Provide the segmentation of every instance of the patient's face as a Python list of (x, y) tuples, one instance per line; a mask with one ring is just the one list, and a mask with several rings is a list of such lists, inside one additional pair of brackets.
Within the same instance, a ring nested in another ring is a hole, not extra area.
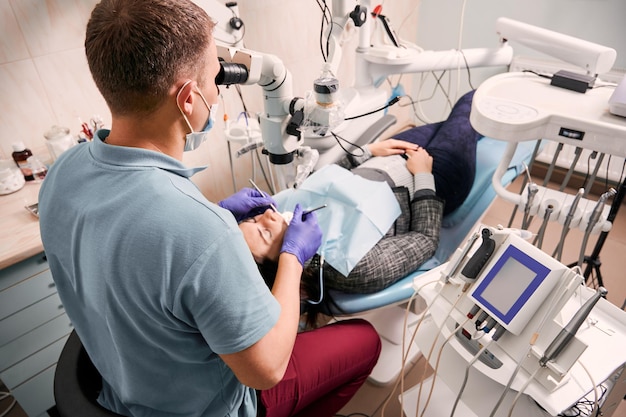
[(239, 226), (256, 262), (261, 264), (266, 260), (277, 261), (279, 256), (282, 245), (284, 234), (287, 228), (287, 225), (280, 213), (275, 212), (268, 208), (265, 212), (261, 214), (242, 221)]

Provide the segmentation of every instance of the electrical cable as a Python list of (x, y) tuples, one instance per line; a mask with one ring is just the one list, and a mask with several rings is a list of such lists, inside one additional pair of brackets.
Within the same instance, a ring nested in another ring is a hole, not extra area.
[[(590, 416), (596, 417), (602, 415), (601, 407), (596, 409), (594, 401), (586, 399), (586, 397), (584, 397), (567, 410), (562, 412), (557, 416), (562, 417), (575, 417), (579, 416), (592, 417)], [(602, 384), (597, 387), (602, 391), (597, 401), (601, 403), (609, 388)], [(597, 411), (594, 413), (592, 412)]]
[[(343, 149), (345, 153), (349, 155), (358, 157), (364, 155), (365, 152), (361, 146), (346, 139), (331, 130), (330, 133), (335, 139), (338, 145)], [(395, 97), (388, 102), (388, 103), (381, 107), (375, 110), (369, 112), (354, 116), (343, 119), (345, 120), (351, 120), (367, 116), (372, 114), (383, 110), (397, 103), (400, 99), (400, 97)], [(352, 152), (343, 146), (342, 141), (352, 146), (361, 151), (360, 155)]]
[[(403, 330), (402, 352), (405, 352), (403, 358), (403, 365), (401, 375), (401, 393), (400, 397), (401, 407), (403, 406), (403, 402), (404, 398), (403, 394), (404, 392), (404, 368), (410, 352), (411, 347), (412, 347), (418, 332), (420, 326), (423, 320), (426, 316), (427, 311), (429, 310), (430, 306), (428, 308), (424, 311), (423, 311), (418, 324), (413, 332), (407, 348), (405, 349), (404, 341), (406, 336), (407, 323), (408, 315), (408, 310), (405, 316), (405, 320)], [(426, 286), (439, 281), (440, 280), (434, 280), (424, 284), (418, 288), (415, 292), (415, 294), (419, 294), (419, 291)], [(433, 305), (435, 301), (438, 297), (440, 293), (432, 300), (430, 305)]]
[[(332, 15), (325, 0), (317, 0), (317, 3), (320, 8), (322, 12), (322, 21), (320, 27), (319, 45), (323, 60), (327, 62), (328, 57), (330, 36), (332, 32), (332, 19)], [(324, 42), (324, 24), (331, 26), (329, 33), (326, 40), (326, 51), (323, 44)]]
[[(452, 305), (450, 309), (442, 321), (441, 325), (437, 329), (434, 339), (426, 359), (428, 364), (430, 362), (431, 356), (440, 334), (446, 322), (452, 313), (455, 309), (457, 304), (463, 297), (457, 297), (456, 301)], [(420, 379), (420, 382), (418, 392), (416, 410), (419, 410), (422, 389), (423, 387), (423, 381), (425, 377), (426, 372), (426, 368), (425, 368)], [(434, 299), (433, 302), (434, 305)]]
[(401, 385), (401, 394), (400, 396), (401, 408), (403, 404), (403, 397), (404, 371), (411, 347), (418, 331), (430, 307), (439, 296), (439, 292), (428, 307), (422, 313), (422, 315), (418, 321), (415, 329), (409, 343), (409, 347), (405, 352), (406, 329), (407, 329), (408, 315), (412, 303), (415, 298), (423, 288), (434, 283), (439, 282), (439, 279), (428, 281), (415, 290), (409, 300), (405, 311), (405, 315), (404, 319), (401, 349), (402, 353), (401, 362), (401, 372), (389, 394), (386, 398), (372, 414), (375, 414), (381, 408), (381, 417), (384, 417), (384, 412), (396, 389)]
[[(461, 8), (459, 29), (458, 33), (458, 37), (457, 50), (463, 57), (462, 49), (462, 45), (464, 22), (465, 12), (467, 0), (463, 0)], [(457, 82), (454, 101), (456, 103), (458, 99), (458, 94), (460, 89), (460, 85), (461, 81), (460, 82), (461, 66), (457, 59), (457, 70), (456, 68), (457, 76)]]
[(473, 85), (471, 78), (471, 70), (470, 70), (468, 62), (464, 52), (461, 49), (460, 52), (464, 60), (467, 74), (468, 82), (469, 85), (472, 90), (475, 90), (475, 87)]
[[(406, 335), (406, 331), (408, 324), (408, 318), (410, 310), (411, 305), (416, 297), (419, 293), (419, 290), (416, 290), (412, 295), (405, 311), (403, 323), (402, 339), (401, 344), (401, 351), (402, 355), (400, 375), (399, 374), (400, 388), (400, 409), (403, 409), (404, 401), (404, 396), (401, 394), (405, 392), (404, 385), (404, 371), (406, 366), (406, 362), (409, 356), (410, 350), (414, 340), (414, 337), (417, 332), (417, 328), (414, 332), (407, 348), (405, 344)], [(418, 327), (421, 325), (423, 318), (427, 315), (425, 310), (419, 320)], [(424, 285), (420, 287), (420, 289), (424, 287)], [(382, 412), (384, 416), (384, 408)]]
[(586, 366), (578, 358), (577, 363), (581, 366), (588, 376), (591, 382), (594, 395), (594, 401), (592, 411), (596, 411), (597, 412), (593, 415), (599, 415), (600, 413), (599, 397), (597, 392), (597, 388), (596, 384), (592, 375)]
[(524, 384), (517, 393), (515, 397), (514, 398), (509, 410), (507, 417), (511, 417), (515, 406), (517, 402), (523, 393), (530, 383), (536, 376), (538, 372), (543, 368), (539, 367), (530, 375), (530, 376)]
[(521, 72), (527, 73), (531, 73), (537, 76), (548, 79), (552, 79), (552, 77), (548, 75), (539, 73), (535, 71), (526, 69)]
[(450, 417), (453, 417), (456, 411), (458, 404), (466, 386), (469, 376), (469, 371), (471, 367), (493, 341), (491, 340), (481, 347), (481, 348), (466, 366), (464, 377), (461, 387), (453, 405), (450, 415)]
[[(0, 417), (4, 417), (8, 415), (8, 414), (14, 407), (17, 403), (17, 400), (13, 397), (12, 401), (9, 404), (5, 410), (4, 410), (0, 413)], [(12, 397), (12, 395), (10, 392), (0, 391), (0, 401), (1, 401), (7, 398)]]
[[(401, 368), (400, 373), (396, 379), (394, 385), (382, 403), (374, 410), (373, 415), (380, 409), (381, 411), (381, 417), (384, 417), (385, 410), (395, 391), (398, 387), (398, 385), (401, 385), (401, 396), (400, 401), (402, 409), (403, 402), (402, 393), (403, 393), (402, 386), (403, 388), (404, 369), (406, 362), (407, 355), (404, 354), (404, 343), (406, 336), (406, 330), (408, 318), (408, 314), (413, 301), (418, 294), (419, 289), (414, 291), (407, 303), (403, 324), (401, 355)], [(425, 311), (417, 325), (419, 327), (425, 315)], [(429, 284), (437, 281), (437, 279), (420, 287), (420, 289)]]
[[(550, 299), (547, 303), (551, 306), (542, 319), (535, 330), (531, 339), (529, 342), (528, 349), (521, 358), (517, 361), (517, 365), (489, 416), (490, 417), (494, 417), (497, 411), (509, 390), (514, 380), (522, 366), (524, 358), (529, 356), (536, 341), (543, 329), (548, 318), (556, 316), (556, 311), (558, 307), (557, 298), (562, 296), (562, 294), (570, 285), (575, 284), (576, 275), (573, 275), (569, 281), (564, 280), (564, 281), (560, 283), (559, 287), (554, 290)], [(580, 270), (577, 266), (571, 271)], [(575, 273), (579, 275), (581, 273)]]
[[(344, 151), (347, 155), (358, 157), (363, 156), (365, 153), (363, 147), (346, 139), (332, 131), (330, 131), (331, 134), (335, 139), (337, 143)], [(341, 141), (345, 142), (350, 145), (355, 147), (355, 148), (360, 150), (360, 154), (356, 154), (347, 149), (342, 145)]]
[(344, 118), (344, 120), (352, 120), (370, 115), (375, 113), (386, 109), (395, 104), (399, 101), (399, 97), (395, 97), (392, 99), (387, 103), (383, 106), (377, 109), (361, 114), (354, 116)]
[[(413, 116), (422, 123), (426, 124), (430, 123), (430, 121), (422, 117), (423, 115), (418, 114), (418, 109), (422, 110), (421, 109), (421, 102), (414, 99), (409, 95), (405, 95), (401, 97), (405, 97), (409, 99), (409, 102), (406, 104), (399, 104), (399, 107), (406, 107), (410, 105), (412, 108), (413, 112)], [(415, 107), (417, 103), (418, 107)]]
[[(430, 389), (420, 417), (424, 417), (424, 414), (430, 402), (436, 381), (437, 373), (440, 361), (442, 354), (444, 348), (456, 333), (456, 331), (450, 334), (442, 344), (438, 352), (437, 358), (434, 369), (433, 377)], [(468, 317), (458, 328), (460, 329), (464, 327), (467, 323), (471, 319)]]
[(306, 301), (310, 304), (317, 305), (321, 303), (323, 301), (324, 297), (324, 287), (323, 272), (324, 256), (325, 255), (321, 254), (319, 259), (319, 283), (320, 293), (319, 300), (315, 301), (312, 301), (308, 299)]

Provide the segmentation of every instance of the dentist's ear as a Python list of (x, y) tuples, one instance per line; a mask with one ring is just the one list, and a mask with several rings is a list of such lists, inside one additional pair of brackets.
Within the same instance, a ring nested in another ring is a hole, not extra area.
[(193, 110), (193, 102), (194, 98), (193, 91), (196, 86), (196, 82), (192, 80), (187, 80), (178, 90), (176, 98), (176, 102), (178, 107), (186, 116), (190, 116)]

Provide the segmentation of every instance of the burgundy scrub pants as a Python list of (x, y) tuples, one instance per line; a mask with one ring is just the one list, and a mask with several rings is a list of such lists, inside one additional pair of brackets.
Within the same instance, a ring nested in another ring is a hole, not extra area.
[(365, 381), (378, 360), (381, 348), (380, 338), (372, 326), (366, 320), (354, 319), (335, 323), (310, 331), (298, 334), (289, 364), (282, 381), (273, 388), (259, 392), (259, 416), (272, 417), (332, 417), (348, 402)]

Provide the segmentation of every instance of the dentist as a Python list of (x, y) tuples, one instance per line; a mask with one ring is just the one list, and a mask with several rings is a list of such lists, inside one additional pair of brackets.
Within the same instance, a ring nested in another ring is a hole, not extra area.
[(189, 0), (102, 0), (94, 9), (86, 29), (85, 49), (90, 71), (112, 114), (111, 130), (98, 130), (93, 141), (70, 149), (55, 162), (42, 186), (39, 198), (42, 241), (61, 300), (89, 356), (104, 380), (99, 402), (103, 407), (126, 416), (331, 416), (344, 406), (367, 378), (378, 358), (381, 343), (371, 324), (360, 320), (351, 320), (298, 334), (300, 310), (300, 276), (305, 262), (312, 257), (321, 242), (321, 234), (314, 213), (303, 219), (298, 205), (280, 248), (276, 281), (270, 290), (265, 284), (235, 220), (256, 207), (269, 206), (272, 200), (248, 189), (215, 204), (208, 201), (190, 179), (197, 170), (182, 164), (183, 152), (200, 147), (212, 126), (219, 92), (214, 79), (220, 69), (212, 33), (214, 23), (203, 10)]

